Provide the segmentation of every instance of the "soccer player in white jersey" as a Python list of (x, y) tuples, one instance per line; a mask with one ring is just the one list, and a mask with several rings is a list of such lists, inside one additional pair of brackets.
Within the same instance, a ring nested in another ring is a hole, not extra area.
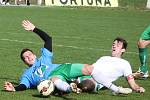
[[(71, 64), (64, 64), (57, 68), (49, 75), (51, 80), (54, 82), (61, 79), (64, 80), (69, 80), (70, 78), (74, 78), (79, 77), (83, 75), (91, 75), (96, 82), (108, 88), (114, 92), (112, 93), (118, 94), (116, 93), (128, 94), (132, 92), (133, 89), (135, 91), (141, 93), (145, 92), (145, 88), (141, 87), (136, 83), (132, 74), (132, 70), (129, 62), (128, 61), (121, 58), (127, 47), (127, 43), (123, 38), (117, 37), (118, 38), (114, 39), (112, 46), (112, 55), (110, 56), (104, 56), (98, 59), (95, 63), (91, 65), (85, 64), (80, 64), (77, 66), (75, 66)], [(132, 91), (130, 88), (125, 88), (119, 87), (112, 83), (113, 82), (117, 80), (117, 79), (122, 76), (124, 76), (132, 89)], [(60, 86), (62, 85), (58, 85), (56, 86)], [(59, 84), (61, 84), (60, 81)], [(64, 89), (64, 86), (63, 87)]]
[(100, 83), (111, 90), (116, 93), (121, 93), (126, 94), (130, 93), (130, 90), (126, 88), (121, 88), (112, 83), (114, 81), (118, 79), (119, 77), (124, 76), (127, 80), (127, 81), (132, 89), (133, 90), (137, 92), (145, 92), (145, 90), (144, 88), (139, 86), (135, 81), (132, 74), (132, 70), (130, 65), (128, 61), (121, 58), (123, 53), (125, 52), (127, 47), (127, 43), (123, 38), (117, 37), (118, 38), (114, 39), (112, 46), (112, 55), (110, 56), (104, 56), (97, 60), (91, 67), (87, 67), (83, 68), (82, 73), (83, 71), (84, 75), (92, 75), (93, 78), (99, 83)]

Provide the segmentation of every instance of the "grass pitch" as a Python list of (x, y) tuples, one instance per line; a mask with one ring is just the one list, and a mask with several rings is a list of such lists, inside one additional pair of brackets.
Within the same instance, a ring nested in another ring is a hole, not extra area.
[[(123, 95), (113, 96), (110, 90), (102, 90), (97, 94), (93, 94), (83, 93), (79, 95), (73, 93), (66, 95), (62, 97), (52, 96), (47, 98), (43, 98), (38, 95), (36, 89), (19, 92), (5, 92), (3, 89), (3, 85), (4, 81), (9, 81), (15, 84), (19, 83), (19, 77), (22, 73), (24, 68), (26, 67), (20, 59), (19, 56), (21, 49), (27, 47), (33, 49), (37, 55), (40, 55), (40, 49), (43, 45), (42, 41), (38, 36), (33, 33), (25, 31), (21, 25), (21, 21), (25, 19), (31, 20), (35, 25), (48, 33), (53, 37), (53, 45), (54, 59), (54, 63), (78, 63), (88, 63), (90, 64), (94, 62), (101, 56), (110, 54), (111, 44), (114, 38), (118, 36), (124, 37), (129, 43), (127, 53), (124, 54), (124, 58), (131, 62), (133, 71), (137, 70), (139, 65), (138, 50), (136, 44), (141, 32), (150, 24), (150, 12), (145, 10), (122, 9), (102, 8), (70, 7), (22, 7), (24, 6), (18, 7), (13, 6), (9, 7), (0, 7), (0, 62), (0, 99), (3, 100), (42, 100), (40, 99), (47, 100), (102, 100), (149, 100), (150, 86), (150, 79), (144, 80), (137, 80), (137, 82), (143, 86), (147, 91), (143, 94), (139, 94), (134, 92), (128, 95)], [(128, 87), (128, 85), (125, 80), (122, 78), (115, 82), (116, 84), (121, 86)], [(150, 60), (148, 60), (149, 66), (150, 64)]]

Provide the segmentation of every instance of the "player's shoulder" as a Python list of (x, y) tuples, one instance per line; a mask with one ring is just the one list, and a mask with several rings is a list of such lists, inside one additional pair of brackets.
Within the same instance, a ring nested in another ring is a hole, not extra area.
[(128, 67), (126, 66), (131, 67), (130, 62), (128, 60), (124, 59), (122, 59), (121, 57), (120, 62), (122, 65)]
[(121, 58), (121, 60), (127, 63), (129, 63), (129, 61), (125, 59)]
[(50, 56), (48, 55), (52, 56), (54, 54), (46, 48), (41, 48), (41, 53), (44, 55)]
[(107, 59), (112, 57), (110, 56), (103, 56), (98, 59)]

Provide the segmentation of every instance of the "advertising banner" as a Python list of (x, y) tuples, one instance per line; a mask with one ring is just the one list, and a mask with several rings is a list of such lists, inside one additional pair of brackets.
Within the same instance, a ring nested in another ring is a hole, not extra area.
[(45, 5), (48, 6), (89, 6), (104, 7), (118, 7), (118, 0), (45, 0)]

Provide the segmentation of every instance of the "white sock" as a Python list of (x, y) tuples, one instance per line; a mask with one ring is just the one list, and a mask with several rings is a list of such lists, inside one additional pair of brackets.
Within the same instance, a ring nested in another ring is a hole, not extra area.
[(118, 93), (119, 88), (115, 85), (114, 84), (110, 84), (112, 85), (108, 88), (110, 89), (114, 92)]
[(64, 92), (70, 92), (71, 90), (70, 86), (67, 82), (63, 81), (60, 79), (59, 79), (55, 81), (54, 84), (58, 90), (60, 90)]

